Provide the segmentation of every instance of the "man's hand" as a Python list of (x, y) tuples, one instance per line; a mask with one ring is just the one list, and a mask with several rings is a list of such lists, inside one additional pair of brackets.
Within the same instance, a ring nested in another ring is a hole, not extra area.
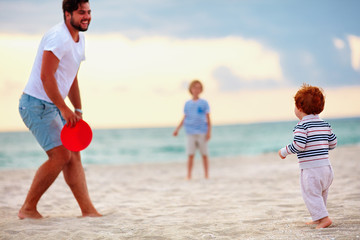
[(80, 119), (84, 119), (83, 118), (82, 114), (83, 115), (81, 112), (75, 111), (75, 113)]
[(61, 110), (61, 114), (65, 120), (67, 125), (71, 127), (74, 127), (79, 120), (83, 118), (77, 113), (74, 113), (72, 110), (67, 107), (67, 108)]

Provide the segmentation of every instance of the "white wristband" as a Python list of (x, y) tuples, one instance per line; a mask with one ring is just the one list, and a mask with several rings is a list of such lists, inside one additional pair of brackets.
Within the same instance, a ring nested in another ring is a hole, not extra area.
[(83, 111), (80, 109), (75, 109), (75, 111), (80, 113), (83, 114)]

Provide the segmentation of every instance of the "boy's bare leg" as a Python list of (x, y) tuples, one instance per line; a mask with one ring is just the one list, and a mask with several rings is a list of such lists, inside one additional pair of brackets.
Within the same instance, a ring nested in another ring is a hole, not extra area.
[(209, 170), (209, 164), (207, 155), (203, 155), (203, 162), (205, 177), (207, 180), (209, 177), (209, 172), (208, 174)]
[(193, 165), (194, 155), (189, 155), (188, 160), (187, 169), (188, 167), (187, 171), (188, 170), (187, 176), (187, 180), (191, 180), (192, 176), (192, 171)]
[(64, 177), (66, 182), (70, 188), (79, 205), (82, 212), (82, 217), (99, 217), (103, 215), (99, 214), (91, 202), (87, 187), (85, 175), (81, 160), (80, 152), (71, 152), (71, 158), (68, 164), (64, 167), (63, 172)]
[(316, 227), (316, 229), (325, 228), (331, 225), (332, 224), (332, 220), (328, 217), (327, 217), (320, 219), (318, 224)]
[(29, 191), (23, 205), (19, 211), (18, 216), (20, 219), (29, 218), (36, 218), (34, 219), (42, 218), (41, 214), (37, 210), (37, 205), (41, 197), (51, 185), (55, 180), (63, 168), (65, 164), (69, 161), (70, 157), (70, 152), (63, 147), (64, 146), (60, 146), (47, 151), (49, 159), (44, 163), (40, 166), (35, 175)]

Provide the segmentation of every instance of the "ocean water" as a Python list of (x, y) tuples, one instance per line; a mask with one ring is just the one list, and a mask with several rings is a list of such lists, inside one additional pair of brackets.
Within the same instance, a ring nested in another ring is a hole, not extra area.
[[(84, 164), (124, 164), (158, 162), (175, 162), (186, 161), (185, 146), (185, 134), (183, 128), (178, 137), (173, 137), (172, 134), (174, 127), (170, 128), (162, 128), (111, 129), (103, 130), (93, 130), (93, 139), (89, 147), (82, 152), (82, 159)], [(292, 131), (297, 122), (295, 121), (287, 122), (275, 122), (231, 125), (213, 126), (212, 137), (209, 143), (209, 154), (210, 158), (234, 156), (247, 155), (254, 155), (271, 152), (277, 152), (279, 148), (284, 146), (292, 141)], [(0, 169), (38, 168), (47, 157), (30, 132), (0, 132)], [(338, 138), (338, 146), (354, 144), (360, 144), (360, 118), (348, 118), (346, 119), (326, 119), (332, 126), (333, 130)], [(197, 154), (197, 159), (201, 156)]]

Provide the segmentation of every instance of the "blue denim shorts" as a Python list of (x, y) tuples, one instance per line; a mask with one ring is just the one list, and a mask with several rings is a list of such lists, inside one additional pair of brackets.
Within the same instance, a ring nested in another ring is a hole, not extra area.
[(62, 145), (60, 137), (61, 131), (66, 122), (62, 116), (59, 110), (54, 104), (31, 96), (26, 94), (23, 94), (20, 99), (19, 104), (19, 111), (24, 123), (29, 129), (35, 137), (42, 148), (46, 151), (50, 150), (58, 146)]

